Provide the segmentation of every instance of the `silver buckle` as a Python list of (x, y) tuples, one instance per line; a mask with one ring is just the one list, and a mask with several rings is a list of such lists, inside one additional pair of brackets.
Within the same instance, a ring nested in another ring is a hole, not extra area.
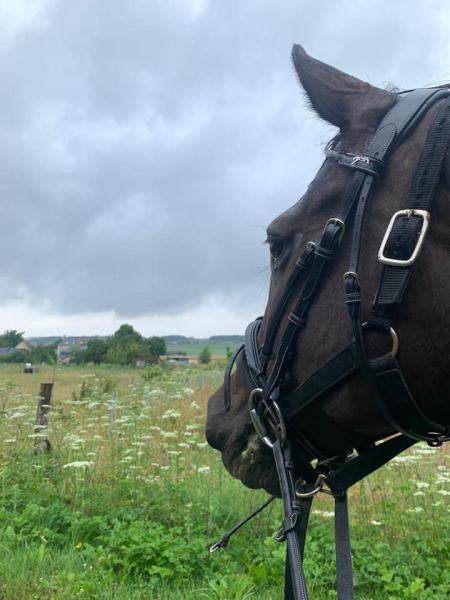
[(267, 447), (273, 448), (276, 436), (274, 432), (278, 431), (282, 445), (285, 441), (287, 436), (286, 428), (283, 416), (279, 407), (275, 401), (271, 400), (271, 406), (275, 411), (268, 413), (268, 421), (275, 439), (272, 440), (265, 421), (256, 411), (256, 398), (262, 399), (261, 398), (263, 391), (261, 388), (254, 388), (249, 395), (249, 410), (251, 421), (258, 436)]
[[(392, 217), (384, 236), (378, 254), (378, 260), (384, 264), (404, 267), (409, 266), (414, 263), (421, 249), (430, 221), (430, 214), (428, 211), (419, 209), (404, 209), (396, 212)], [(422, 217), (423, 221), (419, 236), (413, 252), (409, 258), (405, 260), (389, 258), (384, 255), (385, 249), (388, 239), (396, 220), (399, 216), (408, 216), (406, 217), (417, 216)]]
[(339, 239), (339, 244), (341, 243), (343, 236), (345, 232), (345, 224), (341, 219), (337, 218), (329, 218), (326, 223), (324, 230), (325, 231), (329, 224), (333, 224), (339, 227), (340, 228)]

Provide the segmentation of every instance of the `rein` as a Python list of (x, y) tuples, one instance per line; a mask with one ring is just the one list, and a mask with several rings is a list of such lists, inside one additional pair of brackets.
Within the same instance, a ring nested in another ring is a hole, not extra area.
[[(308, 518), (313, 497), (320, 492), (330, 493), (335, 499), (336, 560), (338, 600), (353, 600), (352, 566), (347, 501), (347, 489), (388, 462), (397, 455), (418, 441), (424, 441), (435, 448), (450, 439), (449, 425), (437, 423), (424, 414), (411, 393), (396, 358), (399, 346), (398, 336), (393, 326), (409, 281), (414, 263), (424, 241), (430, 218), (430, 213), (450, 135), (450, 91), (442, 88), (414, 90), (400, 97), (380, 123), (363, 156), (339, 152), (339, 142), (335, 141), (325, 149), (325, 157), (355, 172), (347, 190), (340, 213), (327, 221), (319, 242), (309, 242), (296, 262), (272, 319), (268, 324), (263, 345), (259, 345), (258, 334), (263, 318), (258, 318), (247, 327), (245, 342), (230, 360), (225, 374), (224, 389), (225, 410), (230, 408), (230, 375), (236, 362), (241, 380), (250, 391), (249, 398), (250, 417), (258, 436), (273, 451), (283, 503), (283, 523), (276, 537), (277, 541), (287, 540), (285, 600), (307, 600), (308, 596), (303, 570), (303, 556)], [(381, 176), (385, 165), (394, 150), (400, 146), (432, 106), (440, 100), (436, 116), (431, 126), (413, 177), (405, 208), (394, 213), (381, 244), (378, 259), (384, 266), (370, 319), (363, 323), (361, 315), (361, 292), (358, 274), (362, 230), (368, 197), (375, 179)], [(287, 419), (301, 412), (305, 407), (357, 371), (361, 372), (369, 384), (374, 402), (385, 420), (397, 433), (393, 437), (358, 448), (351, 448), (341, 456), (326, 458), (304, 435), (290, 427)], [(303, 383), (290, 392), (282, 390), (293, 359), (293, 344), (306, 322), (309, 309), (318, 293), (328, 266), (336, 254), (350, 221), (353, 228), (348, 270), (344, 273), (345, 299), (353, 331), (353, 342), (322, 366)], [(364, 337), (373, 330), (391, 337), (392, 347), (388, 353), (376, 358), (368, 358)], [(255, 513), (240, 523), (211, 547), (210, 552), (225, 546), (234, 532), (266, 506), (261, 506)], [(291, 447), (294, 442), (302, 448), (304, 456), (291, 461)], [(286, 320), (278, 350), (274, 356), (274, 342), (283, 320)], [(297, 292), (298, 296), (291, 312), (286, 315), (287, 307)]]

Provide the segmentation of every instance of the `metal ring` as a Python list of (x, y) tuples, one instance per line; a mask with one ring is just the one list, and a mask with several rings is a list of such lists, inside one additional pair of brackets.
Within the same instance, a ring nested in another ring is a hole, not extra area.
[[(399, 348), (399, 339), (397, 334), (395, 330), (391, 327), (389, 327), (389, 333), (391, 337), (392, 343), (392, 347), (390, 352), (385, 355), (386, 357), (390, 357), (391, 359), (395, 358), (398, 352)], [(382, 327), (378, 328), (370, 322), (367, 321), (362, 324), (363, 329), (371, 326), (381, 332), (387, 333), (387, 329), (383, 331)]]
[(263, 388), (255, 388), (250, 392), (249, 397), (249, 409), (255, 408), (255, 404), (254, 400), (255, 396), (260, 395), (262, 395), (263, 390), (261, 389)]
[[(285, 423), (283, 415), (279, 406), (277, 402), (273, 400), (272, 399), (271, 404), (271, 405), (275, 410), (276, 416), (278, 421), (276, 424), (276, 428), (277, 426), (281, 435), (281, 443), (283, 444), (286, 439), (287, 435), (287, 432)], [(272, 424), (272, 427), (274, 427), (274, 424)]]
[[(266, 446), (273, 449), (274, 443), (269, 434), (265, 420), (259, 413), (258, 415), (255, 405), (255, 399), (258, 395), (262, 397), (263, 390), (260, 388), (255, 388), (250, 392), (249, 399), (249, 412), (251, 421), (258, 436)], [(281, 443), (283, 444), (286, 439), (287, 434), (284, 419), (278, 404), (272, 400), (270, 407), (267, 407), (269, 411), (273, 407), (275, 413), (270, 412), (270, 416), (274, 419), (274, 422), (269, 422), (274, 434), (277, 429), (278, 429), (281, 435)]]
[(299, 484), (302, 480), (298, 479), (295, 484), (295, 493), (297, 497), (302, 498), (308, 498), (312, 497), (321, 491), (326, 481), (326, 476), (323, 474), (319, 474), (316, 481), (314, 485), (314, 489), (308, 492), (300, 492), (298, 489)]

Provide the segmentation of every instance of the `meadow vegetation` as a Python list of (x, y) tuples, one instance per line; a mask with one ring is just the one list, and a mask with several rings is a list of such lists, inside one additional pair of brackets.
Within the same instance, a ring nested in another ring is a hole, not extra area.
[[(137, 369), (100, 366), (44, 367), (38, 374), (24, 375), (17, 365), (0, 365), (0, 598), (10, 600), (54, 598), (243, 600), (252, 598), (271, 599), (281, 598), (284, 555), (284, 546), (272, 541), (280, 522), (281, 509), (278, 501), (233, 538), (227, 550), (208, 555), (207, 546), (265, 498), (265, 493), (247, 490), (224, 471), (219, 455), (207, 446), (203, 433), (207, 396), (221, 381), (221, 365), (212, 364), (203, 366)], [(419, 444), (353, 489), (350, 498), (357, 600), (400, 599), (442, 600), (449, 597), (450, 581), (449, 525), (450, 457), (448, 448), (434, 450)], [(306, 570), (312, 599), (335, 598), (331, 498), (319, 497), (313, 509), (306, 555)], [(53, 449), (50, 455), (33, 453), (35, 437), (48, 432), (33, 430), (40, 381), (55, 381), (48, 433)]]

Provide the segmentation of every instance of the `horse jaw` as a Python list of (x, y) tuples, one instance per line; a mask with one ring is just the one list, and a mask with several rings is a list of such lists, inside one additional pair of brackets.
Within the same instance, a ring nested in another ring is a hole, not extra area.
[[(240, 480), (245, 486), (254, 489), (265, 489), (269, 494), (279, 495), (279, 487), (277, 474), (271, 450), (260, 441), (253, 429), (246, 406), (247, 402), (238, 395), (233, 397), (233, 405), (229, 413), (224, 412), (223, 403), (223, 390), (221, 389), (209, 398), (206, 431), (206, 437), (209, 445), (221, 452), (222, 460), (225, 467), (233, 477)], [(234, 374), (232, 380), (237, 379)]]

